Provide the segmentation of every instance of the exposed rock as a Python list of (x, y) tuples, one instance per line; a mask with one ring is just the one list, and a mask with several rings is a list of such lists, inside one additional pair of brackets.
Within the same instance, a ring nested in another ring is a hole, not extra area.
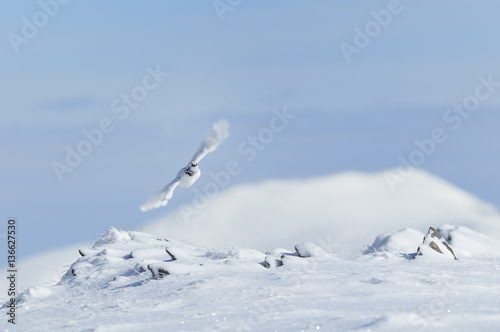
[(79, 253), (82, 257), (87, 256), (92, 256), (97, 254), (101, 251), (97, 250), (95, 250), (88, 248), (84, 248), (86, 249), (79, 249)]
[(424, 237), (423, 242), (418, 248), (417, 252), (417, 256), (433, 254), (434, 253), (438, 253), (443, 256), (452, 258), (458, 260), (455, 255), (453, 250), (446, 240), (432, 227), (430, 227), (428, 232), (426, 236)]
[(147, 267), (150, 272), (151, 272), (153, 279), (157, 280), (162, 278), (165, 276), (170, 274), (166, 269), (156, 266), (152, 264), (149, 264)]
[(167, 249), (169, 248), (165, 248), (166, 253), (171, 257), (172, 261), (174, 261), (178, 259)]
[(267, 257), (266, 255), (263, 265), (267, 268), (275, 268), (279, 267), (283, 265), (283, 261), (281, 259), (274, 256), (268, 255)]
[(313, 243), (309, 242), (305, 242), (295, 245), (295, 249), (299, 257), (305, 258), (310, 257), (319, 257), (328, 255), (328, 254), (324, 249)]

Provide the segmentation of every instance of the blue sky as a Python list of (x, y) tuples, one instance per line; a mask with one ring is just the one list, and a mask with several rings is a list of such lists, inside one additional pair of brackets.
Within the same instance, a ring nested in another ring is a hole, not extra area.
[[(449, 108), (474, 94), (481, 75), (500, 82), (498, 30), (499, 3), (462, 1), (399, 1), (372, 1), (364, 3), (349, 1), (242, 1), (220, 18), (211, 1), (73, 1), (59, 5), (56, 13), (15, 51), (8, 37), (14, 33), (22, 38), (25, 20), (44, 19), (41, 4), (53, 1), (4, 1), (0, 13), (0, 88), (2, 92), (2, 119), (0, 129), (2, 218), (17, 217), (20, 223), (21, 255), (95, 238), (110, 225), (131, 229), (190, 200), (190, 191), (176, 192), (175, 199), (165, 209), (144, 215), (138, 208), (149, 195), (162, 187), (188, 159), (201, 137), (218, 117), (225, 117), (232, 123), (230, 140), (202, 162), (204, 171), (221, 169), (230, 159), (245, 160), (237, 151), (238, 145), (267, 126), (275, 108), (285, 108), (297, 116), (230, 185), (273, 178), (303, 178), (348, 170), (381, 171), (399, 166), (398, 156), (406, 157), (416, 148), (414, 141), (428, 138), (436, 127), (445, 129), (449, 138), (419, 166), (499, 206), (499, 124), (500, 88), (490, 94), (456, 131), (442, 117)], [(86, 137), (81, 132), (96, 129), (103, 119), (109, 119), (115, 127), (61, 183), (51, 167), (54, 161), (64, 162), (67, 146), (74, 148)], [(112, 103), (142, 84), (149, 68), (170, 73), (122, 120)], [(344, 42), (355, 46), (356, 26), (363, 30), (375, 20), (372, 11), (380, 13), (396, 3), (398, 10), (390, 19), (348, 63), (339, 45)]]

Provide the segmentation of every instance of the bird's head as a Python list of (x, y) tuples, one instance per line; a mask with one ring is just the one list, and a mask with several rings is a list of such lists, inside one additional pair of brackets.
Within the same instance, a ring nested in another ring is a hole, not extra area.
[(197, 162), (191, 162), (190, 166), (193, 167), (197, 167), (198, 166)]

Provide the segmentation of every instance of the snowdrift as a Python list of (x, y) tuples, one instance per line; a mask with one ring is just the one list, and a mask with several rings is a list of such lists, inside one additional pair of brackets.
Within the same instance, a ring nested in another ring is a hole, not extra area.
[[(426, 232), (429, 226), (447, 224), (462, 225), (500, 239), (500, 215), (495, 207), (445, 181), (422, 170), (418, 170), (403, 183), (398, 185), (396, 192), (392, 192), (386, 182), (384, 173), (369, 174), (353, 172), (341, 173), (330, 176), (299, 180), (274, 180), (255, 184), (234, 186), (210, 200), (206, 207), (196, 209), (198, 197), (194, 196), (194, 202), (145, 226), (144, 230), (150, 233), (186, 241), (202, 246), (223, 248), (230, 246), (257, 248), (264, 251), (277, 246), (287, 248), (304, 241), (321, 243), (331, 251), (342, 253), (354, 253), (373, 240), (377, 235), (406, 227)], [(200, 186), (199, 192), (204, 192)]]

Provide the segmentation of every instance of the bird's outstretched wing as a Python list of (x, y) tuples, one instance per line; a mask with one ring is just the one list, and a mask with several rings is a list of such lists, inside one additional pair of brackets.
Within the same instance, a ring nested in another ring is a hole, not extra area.
[(179, 172), (174, 180), (173, 180), (160, 191), (154, 195), (149, 198), (140, 208), (144, 212), (157, 208), (161, 206), (166, 206), (169, 200), (172, 196), (174, 190), (182, 179), (183, 175), (183, 172)]
[(207, 154), (214, 151), (229, 135), (228, 128), (229, 130), (229, 125), (228, 121), (224, 119), (220, 119), (219, 121), (214, 124), (210, 132), (207, 133), (194, 153), (189, 162), (195, 162), (197, 163)]

